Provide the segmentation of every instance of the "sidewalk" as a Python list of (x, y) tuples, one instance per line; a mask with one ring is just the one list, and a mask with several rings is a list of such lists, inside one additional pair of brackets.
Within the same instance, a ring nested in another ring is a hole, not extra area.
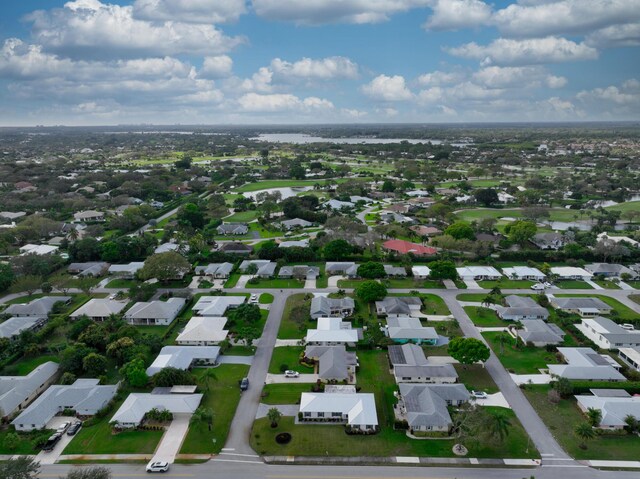
[(293, 464), (316, 465), (355, 465), (374, 464), (397, 465), (404, 466), (408, 464), (423, 465), (461, 466), (478, 465), (491, 466), (528, 467), (535, 468), (540, 466), (542, 461), (539, 459), (485, 459), (469, 458), (447, 457), (369, 457), (364, 456), (348, 457), (333, 457), (315, 456), (311, 457), (303, 456), (266, 456), (262, 458), (268, 464)]

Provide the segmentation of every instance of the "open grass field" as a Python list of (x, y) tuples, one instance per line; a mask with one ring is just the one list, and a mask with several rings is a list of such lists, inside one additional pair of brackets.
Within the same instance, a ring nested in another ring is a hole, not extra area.
[(299, 404), (301, 392), (310, 392), (313, 385), (306, 383), (293, 383), (289, 384), (285, 383), (280, 383), (276, 384), (266, 384), (263, 389), (261, 402), (274, 405), (281, 404)]
[(610, 206), (605, 208), (606, 210), (615, 211), (619, 211), (623, 212), (628, 211), (640, 211), (640, 201), (635, 201), (631, 202), (625, 202), (615, 205)]
[(268, 372), (272, 374), (282, 374), (282, 369), (288, 369), (297, 371), (302, 374), (309, 374), (313, 373), (313, 368), (300, 364), (300, 357), (304, 351), (304, 347), (300, 346), (282, 346), (273, 348), (273, 353), (269, 367)]
[(506, 327), (507, 323), (499, 319), (496, 313), (491, 309), (482, 307), (470, 306), (465, 306), (464, 309), (467, 313), (474, 324), (480, 327)]
[(249, 222), (254, 220), (258, 217), (259, 213), (257, 210), (250, 210), (248, 211), (243, 211), (235, 213), (233, 215), (225, 217), (223, 220), (227, 223), (238, 222)]
[(531, 287), (534, 283), (533, 281), (523, 280), (513, 280), (504, 278), (498, 281), (479, 281), (477, 282), (482, 288), (487, 289), (493, 289), (494, 287), (498, 287), (502, 289), (527, 289)]
[(310, 308), (310, 300), (305, 299), (306, 294), (302, 293), (289, 296), (286, 302), (278, 334), (278, 339), (302, 339), (306, 333), (306, 330), (315, 326), (316, 322), (311, 320), (310, 316), (301, 324), (295, 322), (291, 317), (291, 313), (294, 308), (299, 307)]
[(264, 279), (258, 278), (258, 283), (247, 283), (248, 288), (278, 289), (283, 289), (304, 288), (304, 282), (296, 279), (286, 279), (282, 278)]
[(518, 374), (538, 374), (540, 369), (546, 368), (546, 364), (556, 364), (557, 360), (554, 352), (547, 352), (545, 348), (529, 347), (524, 346), (520, 342), (520, 349), (514, 348), (515, 339), (509, 336), (502, 345), (499, 339), (501, 333), (495, 332), (484, 332), (482, 334), (505, 368), (511, 372)]
[[(499, 392), (499, 389), (486, 369), (480, 364), (465, 365), (459, 364), (453, 364), (459, 377), (458, 381), (466, 386), (468, 390), (480, 390), (489, 393), (494, 393)], [(427, 350), (427, 356), (429, 353)]]
[(581, 289), (590, 290), (594, 288), (589, 284), (584, 281), (576, 280), (560, 280), (553, 283), (560, 289)]

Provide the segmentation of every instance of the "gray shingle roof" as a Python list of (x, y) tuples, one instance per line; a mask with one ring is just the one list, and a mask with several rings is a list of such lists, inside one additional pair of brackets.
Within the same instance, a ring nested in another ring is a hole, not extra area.
[(423, 426), (440, 427), (446, 427), (452, 425), (452, 420), (447, 408), (447, 400), (459, 402), (469, 401), (470, 395), (463, 384), (432, 385), (414, 384), (402, 383), (399, 386), (401, 395), (406, 409), (407, 420), (410, 427), (419, 427)]
[(47, 316), (51, 311), (55, 302), (63, 302), (65, 303), (71, 300), (71, 296), (47, 296), (35, 299), (25, 304), (14, 304), (9, 306), (4, 312), (4, 313), (16, 316)]
[(137, 319), (166, 319), (172, 322), (183, 308), (186, 302), (185, 298), (171, 298), (166, 301), (139, 302), (135, 304), (128, 310), (124, 316), (124, 318), (128, 320)]
[(22, 403), (36, 392), (41, 385), (46, 383), (58, 373), (59, 366), (56, 362), (47, 362), (38, 366), (26, 376), (10, 376), (0, 377), (0, 415), (10, 415)]

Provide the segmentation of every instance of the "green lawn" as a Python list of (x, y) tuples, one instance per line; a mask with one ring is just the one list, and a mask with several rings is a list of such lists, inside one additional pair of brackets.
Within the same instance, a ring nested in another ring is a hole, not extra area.
[(592, 281), (605, 289), (612, 290), (619, 290), (620, 288), (617, 283), (610, 281), (598, 280), (594, 280)]
[(250, 210), (246, 211), (237, 212), (230, 216), (224, 218), (223, 221), (228, 223), (239, 222), (249, 222), (254, 220), (259, 216), (259, 211), (255, 210)]
[(248, 282), (247, 285), (248, 288), (281, 289), (287, 289), (304, 288), (304, 282), (296, 279), (286, 279), (282, 278), (264, 279), (258, 278), (258, 283), (252, 283)]
[(572, 433), (576, 425), (585, 421), (585, 417), (580, 411), (574, 398), (561, 400), (559, 404), (552, 404), (547, 398), (549, 386), (528, 386), (524, 391), (526, 397), (548, 427), (552, 434), (564, 449), (573, 457), (577, 459), (634, 460), (638, 460), (638, 451), (640, 451), (640, 437), (623, 433), (619, 435), (602, 435), (588, 442), (586, 450), (580, 448), (580, 440)]
[(518, 374), (538, 374), (540, 369), (546, 368), (546, 364), (555, 364), (558, 362), (554, 352), (547, 352), (545, 348), (529, 347), (523, 346), (520, 341), (520, 349), (514, 349), (515, 340), (510, 335), (508, 340), (501, 346), (499, 339), (500, 332), (486, 332), (482, 334), (498, 357), (505, 368), (511, 372)]
[(441, 315), (445, 316), (450, 314), (449, 308), (446, 305), (444, 301), (441, 297), (434, 294), (419, 294), (423, 301), (423, 307), (422, 311), (430, 315)]
[(255, 354), (255, 348), (253, 347), (235, 345), (231, 347), (225, 351), (224, 355), (231, 356), (251, 356)]
[(107, 283), (106, 288), (113, 288), (128, 289), (140, 284), (140, 282), (132, 279), (128, 279), (116, 278)]
[(298, 404), (300, 400), (300, 396), (302, 392), (310, 392), (313, 385), (306, 383), (293, 383), (289, 384), (285, 383), (279, 383), (277, 384), (268, 384), (264, 386), (262, 393), (263, 396), (261, 402), (268, 404)]
[(274, 297), (272, 294), (268, 293), (261, 293), (259, 297), (259, 304), (269, 304), (273, 303)]
[(593, 287), (587, 283), (583, 281), (579, 280), (560, 280), (555, 282), (555, 286), (561, 289), (593, 289)]
[[(213, 369), (207, 368), (194, 368), (194, 373), (198, 379), (199, 390), (205, 394), (200, 407), (209, 408), (214, 412), (213, 425), (210, 432), (207, 423), (197, 423), (191, 425), (180, 451), (181, 454), (201, 454), (218, 453), (224, 446), (237, 405), (240, 399), (239, 381), (246, 376), (249, 370), (249, 365), (223, 364)], [(214, 377), (207, 377), (208, 371), (213, 371)]]
[(304, 365), (300, 363), (300, 357), (304, 351), (304, 347), (300, 346), (282, 346), (273, 348), (273, 352), (268, 372), (272, 374), (282, 374), (282, 370), (281, 366), (287, 366), (284, 369), (296, 370), (302, 374), (309, 374), (313, 373), (313, 368)]
[(307, 329), (315, 327), (316, 322), (311, 320), (310, 316), (301, 324), (294, 322), (291, 318), (291, 311), (296, 307), (300, 306), (310, 309), (310, 300), (305, 300), (306, 294), (301, 293), (292, 295), (287, 299), (278, 333), (278, 339), (302, 339), (305, 335)]
[(630, 299), (638, 304), (640, 304), (640, 295), (636, 294), (634, 295), (630, 295), (629, 298)]
[(7, 448), (4, 442), (7, 435), (10, 434), (16, 433), (15, 429), (11, 426), (6, 428), (0, 429), (0, 455), (34, 455), (38, 453), (38, 450), (33, 448), (35, 440), (41, 437), (47, 438), (51, 435), (52, 431), (48, 430), (38, 431), (33, 431), (28, 433), (18, 432), (19, 440), (15, 448), (11, 449)]
[(474, 324), (480, 327), (504, 327), (508, 325), (505, 322), (499, 319), (495, 311), (488, 308), (472, 306), (465, 306), (464, 309), (467, 313)]
[(468, 302), (476, 302), (480, 303), (485, 299), (487, 295), (483, 293), (462, 293), (464, 294), (460, 294), (455, 298), (459, 301)]
[(224, 284), (224, 288), (232, 288), (236, 286), (242, 274), (238, 273), (232, 273), (229, 278)]
[[(466, 365), (458, 364), (453, 364), (459, 377), (458, 381), (466, 386), (470, 390), (481, 390), (491, 394), (494, 393), (499, 392), (499, 389), (491, 377), (486, 368), (479, 364)], [(427, 350), (427, 355), (430, 353)]]
[(523, 280), (502, 279), (498, 281), (479, 281), (477, 282), (482, 288), (487, 289), (491, 289), (497, 286), (502, 289), (527, 289), (535, 283), (533, 281)]

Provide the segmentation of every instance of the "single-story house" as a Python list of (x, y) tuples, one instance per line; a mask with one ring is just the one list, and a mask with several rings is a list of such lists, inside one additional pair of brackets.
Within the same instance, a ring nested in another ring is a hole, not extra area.
[(314, 360), (318, 363), (318, 377), (325, 381), (334, 380), (341, 381), (345, 380), (353, 382), (358, 364), (356, 353), (347, 351), (344, 345), (329, 346), (325, 345), (312, 345), (306, 347), (304, 354), (306, 358)]
[(386, 298), (375, 303), (377, 315), (386, 316), (413, 316), (419, 314), (422, 307), (422, 301), (420, 297), (401, 296), (387, 296)]
[(144, 262), (133, 262), (126, 264), (121, 264), (111, 265), (108, 270), (108, 274), (116, 276), (126, 279), (133, 279), (138, 271), (144, 267)]
[(626, 378), (618, 371), (621, 367), (614, 359), (609, 356), (596, 353), (593, 349), (585, 347), (559, 347), (558, 351), (564, 359), (567, 364), (552, 364), (548, 365), (549, 373), (553, 376), (575, 380), (598, 381), (626, 381)]
[(301, 240), (289, 240), (281, 241), (278, 243), (278, 247), (281, 248), (292, 248), (290, 247), (307, 248), (309, 245), (309, 239), (303, 239)]
[(582, 323), (576, 326), (587, 338), (591, 340), (603, 349), (618, 349), (622, 347), (628, 348), (633, 347), (640, 347), (640, 331), (625, 329), (610, 319), (599, 316), (592, 318), (582, 318)]
[(33, 300), (24, 304), (12, 304), (5, 309), (3, 313), (17, 317), (47, 317), (52, 310), (54, 305), (59, 302), (66, 304), (70, 302), (72, 298), (69, 296), (45, 296)]
[(536, 301), (529, 297), (510, 295), (505, 297), (506, 306), (496, 306), (496, 314), (502, 319), (508, 321), (512, 321), (547, 320), (549, 316), (549, 311), (545, 308), (539, 305)]
[(300, 403), (301, 422), (311, 421), (316, 422), (328, 422), (345, 423), (351, 427), (363, 430), (375, 430), (378, 425), (374, 393), (356, 393), (355, 386), (326, 386), (324, 393), (301, 393)]
[(157, 246), (154, 250), (154, 254), (159, 254), (169, 252), (174, 252), (181, 253), (189, 251), (189, 246), (171, 242), (167, 242)]
[(349, 297), (339, 298), (329, 298), (325, 296), (316, 296), (311, 300), (310, 315), (312, 319), (317, 319), (321, 317), (346, 317), (352, 315), (355, 308), (355, 304), (353, 299)]
[(635, 370), (640, 372), (640, 347), (634, 347), (630, 348), (626, 347), (621, 347), (618, 352), (618, 357), (625, 363), (630, 367)]
[(192, 309), (195, 314), (202, 316), (209, 316), (220, 317), (225, 315), (228, 308), (236, 308), (246, 301), (246, 296), (201, 296)]
[(70, 315), (71, 319), (75, 320), (83, 316), (86, 316), (95, 321), (105, 321), (112, 315), (118, 315), (127, 305), (127, 301), (120, 301), (103, 298), (93, 298), (75, 311)]
[(99, 379), (77, 379), (72, 385), (52, 385), (35, 400), (17, 417), (11, 422), (15, 427), (17, 431), (28, 431), (44, 429), (52, 418), (66, 409), (74, 410), (79, 417), (93, 416), (110, 402), (116, 394), (118, 385), (99, 385)]
[(380, 218), (382, 222), (389, 223), (415, 223), (415, 220), (405, 215), (392, 211), (386, 211), (381, 213), (380, 214)]
[(248, 233), (249, 229), (248, 225), (243, 223), (223, 223), (216, 228), (217, 233), (221, 235), (243, 235)]
[(560, 266), (558, 267), (551, 267), (550, 270), (551, 274), (556, 276), (560, 280), (590, 280), (593, 276), (593, 274), (583, 268), (567, 266)]
[(463, 280), (499, 280), (503, 275), (495, 268), (491, 266), (466, 266), (464, 267), (455, 268), (459, 277)]
[(409, 228), (418, 235), (422, 237), (430, 237), (440, 235), (442, 234), (442, 230), (439, 228), (434, 226), (420, 225), (414, 225)]
[(164, 346), (153, 362), (146, 371), (147, 375), (150, 377), (157, 373), (162, 369), (170, 367), (185, 370), (197, 365), (212, 365), (216, 363), (220, 352), (220, 348), (216, 346)]
[(498, 233), (476, 233), (476, 241), (481, 242), (490, 243), (494, 246), (498, 246), (500, 242), (506, 238), (504, 236)]
[(138, 302), (131, 307), (124, 315), (124, 319), (130, 324), (137, 325), (168, 325), (172, 323), (182, 310), (187, 302), (184, 298), (173, 297), (165, 301)]
[(387, 264), (386, 264), (384, 265), (383, 265), (385, 272), (386, 276), (391, 277), (406, 277), (407, 273), (405, 268), (400, 266), (395, 266)]
[(391, 366), (396, 382), (415, 383), (453, 383), (457, 382), (458, 375), (453, 365), (444, 363), (432, 363), (426, 358), (422, 347), (411, 343), (400, 345), (392, 345), (388, 347), (388, 353)]
[(195, 274), (197, 275), (208, 276), (215, 279), (224, 279), (228, 278), (233, 270), (234, 264), (226, 262), (224, 263), (214, 263), (204, 266), (195, 266)]
[(583, 297), (558, 297), (553, 295), (549, 295), (550, 304), (555, 308), (570, 313), (577, 314), (583, 317), (595, 317), (601, 315), (605, 315), (610, 313), (613, 308), (599, 298)]
[(23, 331), (35, 331), (42, 327), (48, 321), (48, 317), (44, 316), (39, 317), (37, 316), (25, 316), (21, 317), (12, 317), (1, 323), (0, 324), (0, 338), (16, 339)]
[(558, 250), (562, 248), (567, 244), (566, 239), (562, 234), (554, 232), (547, 233), (536, 233), (530, 241), (537, 247), (542, 250)]
[(420, 265), (416, 266), (412, 266), (412, 274), (415, 279), (427, 279), (430, 275), (431, 271), (429, 267), (425, 266), (421, 266)]
[(545, 275), (539, 269), (527, 266), (516, 266), (512, 267), (507, 267), (503, 268), (503, 274), (507, 277), (511, 279), (521, 280), (542, 281), (545, 279)]
[(278, 278), (284, 278), (288, 279), (292, 278), (303, 279), (316, 279), (320, 274), (320, 269), (316, 266), (298, 265), (288, 266), (286, 265), (281, 267), (278, 273)]
[(288, 231), (293, 229), (300, 228), (304, 228), (313, 226), (313, 223), (303, 219), (297, 218), (293, 218), (295, 219), (284, 220), (280, 222), (280, 227), (283, 229)]
[(421, 384), (399, 383), (400, 392), (398, 397), (399, 401), (394, 407), (395, 418), (400, 421), (407, 421), (409, 428), (411, 432), (449, 432), (453, 422), (448, 410), (448, 406), (458, 406), (470, 400), (470, 394), (463, 384)]
[(340, 201), (335, 199), (331, 199), (324, 204), (325, 207), (334, 210), (339, 210), (355, 208), (356, 205), (353, 203), (344, 201)]
[(628, 274), (632, 278), (639, 276), (636, 272), (629, 268), (625, 266), (620, 264), (598, 263), (593, 263), (585, 265), (586, 270), (594, 275), (607, 277), (608, 278), (619, 278), (623, 274)]
[(227, 338), (229, 331), (224, 329), (227, 321), (227, 317), (197, 316), (193, 316), (176, 339), (177, 345), (192, 346), (205, 346), (216, 345), (223, 341)]
[(105, 262), (85, 262), (83, 263), (71, 263), (67, 268), (67, 273), (85, 277), (99, 277), (105, 274), (109, 268), (110, 264)]
[(168, 411), (174, 414), (193, 414), (200, 405), (203, 395), (201, 394), (166, 394), (144, 393), (131, 393), (116, 412), (110, 422), (115, 423), (117, 428), (135, 428), (141, 425), (147, 413), (153, 409), (157, 409), (161, 411)]
[(640, 421), (640, 396), (631, 396), (627, 391), (618, 389), (590, 389), (592, 395), (576, 395), (577, 404), (580, 410), (586, 414), (591, 408), (601, 412), (601, 417), (600, 422), (596, 427), (600, 429), (615, 430), (623, 430), (627, 425), (626, 417), (632, 416)]
[(37, 255), (42, 256), (55, 253), (59, 250), (58, 246), (46, 245), (27, 244), (19, 248), (22, 257), (29, 254), (33, 254)]
[(335, 275), (345, 275), (349, 277), (354, 278), (358, 276), (357, 273), (358, 265), (353, 262), (326, 262), (325, 271), (328, 276)]
[(525, 343), (531, 343), (537, 347), (544, 347), (548, 345), (556, 345), (561, 344), (564, 340), (564, 331), (556, 325), (552, 323), (546, 323), (545, 321), (538, 319), (523, 321), (522, 328), (516, 330), (517, 336)]
[(401, 254), (412, 254), (418, 256), (424, 256), (433, 255), (437, 253), (436, 249), (432, 247), (429, 247), (419, 244), (397, 239), (386, 240), (382, 245), (382, 248), (388, 251), (392, 251)]
[(239, 242), (227, 242), (229, 243), (224, 243), (219, 247), (219, 251), (224, 253), (231, 254), (238, 254), (247, 255), (253, 253), (253, 247)]
[(10, 417), (16, 412), (22, 411), (26, 407), (41, 393), (53, 383), (58, 376), (59, 366), (57, 363), (49, 361), (38, 366), (26, 376), (0, 376), (0, 420)]
[(254, 275), (261, 278), (269, 278), (274, 276), (277, 265), (276, 263), (268, 260), (243, 260), (238, 269), (242, 274), (248, 274), (248, 271), (251, 265), (255, 265), (256, 271)]
[(384, 330), (386, 335), (396, 343), (402, 343), (412, 342), (418, 344), (423, 344), (436, 345), (439, 337), (434, 327), (424, 327), (419, 319), (407, 316), (392, 316), (387, 318), (387, 324)]
[(306, 342), (315, 345), (336, 345), (340, 344), (351, 345), (355, 345), (362, 336), (362, 330), (359, 328), (353, 328), (351, 323), (336, 317), (321, 317), (317, 319), (317, 325), (316, 329), (307, 329)]
[(376, 201), (371, 198), (357, 195), (354, 195), (349, 197), (349, 201), (353, 203), (363, 202), (367, 204), (374, 203), (372, 202)]
[(636, 246), (636, 247), (640, 246), (640, 242), (631, 238), (627, 236), (610, 236), (607, 232), (603, 232), (597, 235), (598, 241), (604, 241), (617, 244), (622, 242), (627, 243), (632, 246)]
[(74, 221), (79, 222), (102, 222), (105, 220), (105, 216), (103, 212), (92, 210), (88, 210), (84, 211), (78, 212), (74, 214)]

